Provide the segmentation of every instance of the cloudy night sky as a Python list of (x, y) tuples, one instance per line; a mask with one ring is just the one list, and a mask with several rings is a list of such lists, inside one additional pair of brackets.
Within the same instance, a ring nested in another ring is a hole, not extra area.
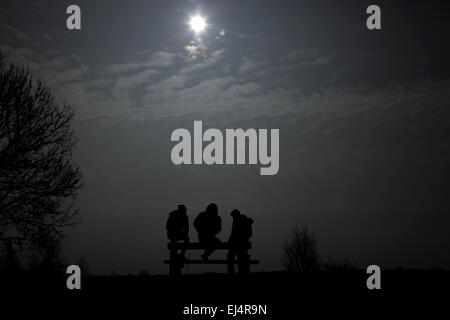
[[(134, 273), (144, 269), (153, 274), (167, 273), (167, 266), (162, 263), (167, 256), (165, 225), (168, 213), (181, 203), (186, 205), (191, 222), (211, 202), (217, 202), (224, 226), (220, 238), (227, 241), (231, 224), (230, 210), (237, 208), (255, 220), (252, 256), (262, 261), (255, 270), (279, 270), (282, 243), (294, 225), (306, 219), (317, 237), (322, 258), (348, 258), (360, 265), (378, 264), (383, 268), (450, 267), (450, 170), (450, 48), (448, 38), (450, 19), (449, 4), (444, 1), (303, 1), (230, 0), (124, 1), (61, 1), (1, 0), (0, 5), (0, 50), (10, 62), (26, 65), (49, 85), (57, 99), (69, 103), (76, 113), (73, 125), (78, 141), (75, 157), (84, 175), (84, 186), (78, 198), (82, 223), (68, 230), (64, 253), (68, 261), (75, 262), (84, 256), (93, 274)], [(169, 157), (174, 143), (169, 140), (173, 129), (184, 128), (193, 131), (193, 120), (202, 120), (204, 128), (235, 128), (280, 129), (280, 170), (276, 176), (260, 176), (259, 165), (174, 165)], [(69, 31), (66, 27), (66, 8), (71, 4), (80, 5), (82, 14), (82, 31)], [(366, 28), (366, 7), (377, 3), (382, 9), (382, 30), (371, 31)], [(198, 13), (206, 18), (208, 28), (198, 36), (189, 28), (189, 18)], [(205, 271), (200, 267), (192, 266), (190, 272)], [(223, 266), (206, 269), (221, 272)], [(190, 237), (197, 240), (192, 227)]]

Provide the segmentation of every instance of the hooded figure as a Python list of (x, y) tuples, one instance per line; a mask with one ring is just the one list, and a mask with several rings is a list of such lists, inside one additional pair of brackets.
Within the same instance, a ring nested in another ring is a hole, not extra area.
[(194, 227), (198, 233), (198, 238), (200, 243), (205, 245), (206, 248), (204, 253), (201, 256), (203, 260), (207, 260), (210, 255), (214, 252), (216, 246), (221, 242), (216, 236), (221, 230), (222, 226), (221, 218), (218, 214), (218, 206), (214, 203), (212, 203), (207, 206), (206, 210), (198, 214), (194, 221)]
[[(186, 213), (187, 211), (185, 206), (181, 204), (177, 209), (169, 213), (169, 217), (166, 224), (166, 228), (168, 237), (171, 242), (183, 241), (188, 244), (189, 240), (189, 219)], [(184, 256), (186, 249), (183, 249), (181, 253)]]
[(247, 252), (248, 248), (248, 244), (252, 235), (252, 225), (254, 221), (246, 216), (240, 213), (240, 210), (235, 209), (230, 213), (233, 218), (232, 228), (229, 240), (230, 248), (228, 252), (227, 258), (230, 262), (228, 265), (228, 272), (233, 275), (234, 271), (234, 261), (237, 255), (238, 265), (238, 269), (239, 273), (246, 273), (248, 269), (248, 264), (245, 262), (249, 260), (249, 256)]

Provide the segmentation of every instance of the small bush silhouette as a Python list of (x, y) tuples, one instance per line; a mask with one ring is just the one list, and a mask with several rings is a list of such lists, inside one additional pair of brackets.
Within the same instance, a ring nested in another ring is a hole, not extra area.
[(325, 270), (337, 272), (342, 272), (353, 271), (358, 270), (358, 266), (348, 258), (342, 260), (330, 258), (329, 256), (328, 261), (324, 265)]
[(313, 232), (309, 230), (309, 226), (305, 220), (300, 226), (296, 225), (293, 229), (288, 239), (283, 244), (283, 265), (288, 271), (303, 272), (315, 270), (319, 268), (319, 252), (316, 238)]

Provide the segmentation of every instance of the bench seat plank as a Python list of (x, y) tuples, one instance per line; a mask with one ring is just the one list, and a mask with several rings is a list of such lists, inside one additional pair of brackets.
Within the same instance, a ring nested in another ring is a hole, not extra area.
[[(174, 242), (176, 243), (170, 242), (172, 243), (168, 243), (168, 248), (169, 250), (174, 249), (203, 250), (205, 249), (205, 245), (197, 242), (191, 242), (187, 243), (179, 242)], [(221, 243), (213, 247), (218, 250), (225, 249), (230, 249), (231, 245), (227, 242), (221, 242)], [(251, 249), (252, 245), (251, 246), (251, 242), (249, 242), (246, 247), (246, 249)]]
[[(228, 260), (186, 260), (182, 262), (185, 264), (227, 264), (231, 262)], [(245, 261), (246, 264), (259, 264), (259, 261), (257, 260), (248, 260), (250, 261)], [(165, 265), (166, 264), (170, 264), (171, 262), (171, 260), (164, 260)], [(237, 260), (233, 260), (231, 261), (233, 264), (237, 264), (238, 262)]]

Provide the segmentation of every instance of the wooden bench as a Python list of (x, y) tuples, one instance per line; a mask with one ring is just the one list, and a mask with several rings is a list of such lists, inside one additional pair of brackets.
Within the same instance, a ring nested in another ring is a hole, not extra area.
[[(215, 265), (222, 264), (226, 265), (231, 264), (240, 264), (246, 266), (243, 270), (250, 269), (250, 265), (255, 265), (259, 264), (259, 260), (253, 260), (249, 258), (244, 260), (232, 260), (224, 259), (206, 260), (196, 259), (198, 260), (185, 259), (181, 264), (178, 258), (177, 250), (205, 250), (206, 248), (204, 244), (198, 243), (194, 243), (172, 242), (168, 244), (168, 249), (170, 253), (170, 257), (168, 260), (164, 260), (164, 264), (169, 264), (169, 274), (174, 276), (176, 275), (180, 275), (183, 264), (206, 264)], [(221, 243), (215, 246), (215, 250), (229, 250), (231, 247), (229, 243), (225, 242), (221, 242)], [(245, 248), (247, 250), (252, 248), (251, 242), (248, 242)]]

